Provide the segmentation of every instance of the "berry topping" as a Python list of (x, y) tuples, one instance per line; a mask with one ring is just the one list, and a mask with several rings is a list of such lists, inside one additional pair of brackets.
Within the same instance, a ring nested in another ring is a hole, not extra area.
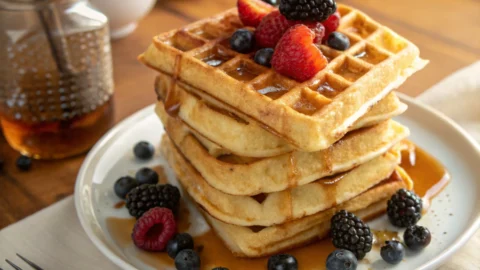
[(297, 270), (298, 268), (298, 263), (295, 257), (289, 254), (277, 254), (279, 255), (274, 255), (269, 258), (268, 263), (268, 270)]
[(237, 5), (239, 16), (242, 22), (246, 26), (257, 27), (260, 23), (262, 19), (274, 9), (273, 5), (268, 4), (263, 1), (259, 0), (238, 0)]
[(277, 10), (273, 11), (264, 18), (258, 26), (255, 31), (255, 36), (256, 42), (259, 47), (269, 47), (274, 48), (283, 35), (289, 28), (296, 23), (293, 21), (289, 21)]
[(272, 48), (263, 48), (265, 49), (261, 49), (256, 52), (254, 58), (255, 62), (259, 64), (267, 67), (271, 67), (271, 59), (273, 55), (274, 51)]
[(149, 168), (145, 167), (137, 171), (135, 177), (138, 182), (139, 185), (146, 184), (157, 184), (159, 180), (159, 176), (158, 176), (157, 172)]
[(358, 262), (356, 257), (355, 256), (351, 251), (342, 249), (338, 249), (334, 251), (327, 257), (326, 265), (326, 269), (329, 270), (355, 270), (357, 267)]
[(198, 270), (200, 269), (200, 265), (201, 263), (200, 258), (196, 252), (194, 250), (190, 249), (187, 249), (180, 251), (176, 257), (175, 258), (175, 267), (179, 270)]
[(179, 207), (180, 195), (178, 188), (169, 184), (163, 185), (153, 185), (145, 184), (137, 187), (133, 189), (127, 194), (126, 199), (126, 206), (130, 214), (138, 219), (147, 211), (152, 208), (157, 207), (162, 207), (170, 209), (173, 213), (177, 213)]
[(384, 246), (381, 247), (381, 256), (387, 263), (392, 264), (397, 264), (402, 261), (403, 258), (405, 254), (405, 250), (403, 246), (400, 242), (396, 241), (386, 241)]
[(304, 25), (296, 25), (288, 30), (283, 36), (278, 43), (272, 58), (271, 62), (274, 69), (281, 74), (288, 76), (298, 81), (302, 82), (311, 78), (327, 65), (327, 60), (319, 49), (315, 46), (314, 41), (315, 35), (313, 31)]
[(328, 19), (322, 22), (325, 28), (325, 35), (323, 41), (326, 41), (328, 37), (332, 32), (336, 31), (340, 23), (340, 19), (341, 17), (339, 12), (337, 10), (335, 13), (331, 15)]
[(155, 207), (146, 212), (141, 218), (139, 218), (135, 224), (132, 234), (132, 238), (134, 243), (138, 248), (149, 251), (164, 251), (168, 241), (173, 237), (176, 232), (176, 224), (174, 216), (170, 209), (165, 208)]
[(327, 42), (328, 46), (329, 46), (334, 49), (338, 50), (343, 51), (349, 48), (350, 46), (350, 41), (348, 37), (343, 34), (339, 32), (332, 32), (328, 37)]
[(19, 170), (24, 171), (28, 171), (31, 167), (32, 163), (32, 159), (30, 157), (22, 155), (16, 161), (16, 165)]
[(193, 249), (194, 247), (194, 242), (192, 236), (187, 233), (182, 233), (174, 236), (168, 243), (166, 248), (169, 256), (174, 259), (180, 251), (187, 249)]
[(120, 178), (115, 182), (114, 187), (114, 191), (116, 195), (122, 199), (125, 199), (127, 194), (134, 188), (138, 186), (138, 185), (137, 181), (133, 178), (129, 176), (125, 176)]
[(262, 0), (262, 1), (267, 3), (273, 6), (278, 6), (280, 1), (278, 0)]
[(309, 0), (311, 1), (303, 0), (281, 0), (279, 8), (282, 14), (290, 20), (313, 21), (321, 22), (325, 20), (336, 11), (336, 5), (335, 0)]
[(145, 160), (151, 159), (153, 157), (155, 150), (153, 145), (148, 142), (144, 141), (140, 141), (142, 142), (139, 142), (135, 145), (133, 150), (135, 155), (138, 159)]
[(246, 29), (240, 29), (236, 31), (235, 31), (232, 36), (230, 40), (230, 45), (232, 49), (238, 52), (243, 53), (247, 53), (251, 52), (254, 48), (255, 44), (255, 39), (254, 34), (250, 31)]
[(416, 225), (414, 226), (408, 227), (404, 234), (404, 242), (409, 249), (416, 251), (422, 250), (423, 249), (429, 245), (431, 241), (431, 235), (430, 231), (426, 228), (422, 226), (418, 226)]
[(285, 18), (278, 10), (273, 11), (265, 17), (257, 28), (255, 32), (255, 36), (256, 42), (259, 47), (269, 47), (274, 48), (285, 32), (291, 27), (298, 24), (304, 24), (314, 31), (315, 35), (314, 43), (321, 43), (322, 40), (325, 34), (325, 27), (321, 23), (317, 22), (308, 22), (304, 23), (299, 21), (290, 21)]
[(422, 201), (419, 196), (414, 193), (413, 191), (409, 191), (405, 189), (400, 189), (394, 194), (388, 202), (387, 207), (387, 212), (390, 222), (394, 225), (400, 227), (406, 227), (414, 225), (419, 221), (421, 217), (422, 207)]
[(373, 238), (369, 226), (353, 214), (343, 210), (341, 210), (334, 215), (331, 220), (331, 232), (333, 240), (333, 245), (337, 248), (349, 250), (354, 253), (357, 259), (362, 259), (372, 248)]

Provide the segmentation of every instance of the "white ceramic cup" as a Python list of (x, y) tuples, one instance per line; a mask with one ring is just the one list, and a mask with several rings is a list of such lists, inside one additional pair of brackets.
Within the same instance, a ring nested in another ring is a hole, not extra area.
[(112, 39), (119, 39), (125, 37), (134, 31), (137, 26), (137, 22), (147, 14), (153, 7), (157, 0), (126, 0), (128, 1), (120, 0), (90, 0), (90, 3), (97, 9), (106, 15), (109, 19), (110, 35)]

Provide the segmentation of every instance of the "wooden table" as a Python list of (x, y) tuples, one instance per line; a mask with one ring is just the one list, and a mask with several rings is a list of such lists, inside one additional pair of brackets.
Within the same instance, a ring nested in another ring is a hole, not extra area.
[[(420, 46), (422, 57), (432, 61), (427, 68), (415, 75), (402, 86), (399, 91), (415, 96), (456, 70), (480, 59), (480, 1), (474, 0), (339, 0), (339, 2), (351, 5), (362, 10), (380, 22), (388, 26)], [(117, 122), (155, 101), (153, 87), (154, 73), (137, 62), (136, 56), (146, 48), (154, 35), (214, 14), (234, 6), (237, 0), (161, 0), (150, 14), (141, 21), (136, 32), (124, 39), (112, 42), (116, 89), (115, 99), (116, 109), (115, 118)], [(85, 156), (56, 161), (35, 161), (30, 172), (19, 172), (15, 165), (15, 161), (18, 156), (2, 138), (0, 142), (1, 155), (5, 162), (4, 170), (0, 175), (0, 229), (19, 220), (72, 194), (77, 173)], [(480, 247), (477, 234), (475, 247)], [(455, 261), (446, 268), (454, 268)]]

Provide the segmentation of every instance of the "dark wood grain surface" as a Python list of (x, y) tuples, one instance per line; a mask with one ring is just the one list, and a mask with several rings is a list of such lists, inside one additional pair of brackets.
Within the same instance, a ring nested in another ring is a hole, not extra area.
[[(472, 63), (480, 58), (480, 1), (474, 0), (338, 0), (361, 9), (380, 22), (388, 26), (420, 46), (422, 56), (432, 61), (428, 67), (414, 76), (399, 90), (414, 97), (457, 69)], [(137, 62), (136, 56), (146, 48), (155, 34), (179, 27), (195, 20), (209, 16), (234, 6), (236, 0), (161, 0), (150, 14), (140, 22), (138, 29), (131, 35), (124, 39), (112, 42), (114, 65), (116, 121), (117, 122), (155, 101), (153, 90), (154, 73)], [(0, 138), (0, 154), (5, 163), (3, 170), (0, 174), (0, 229), (19, 220), (72, 194), (77, 173), (85, 156), (56, 161), (35, 161), (30, 172), (19, 172), (14, 163), (19, 154), (10, 148), (3, 138)]]

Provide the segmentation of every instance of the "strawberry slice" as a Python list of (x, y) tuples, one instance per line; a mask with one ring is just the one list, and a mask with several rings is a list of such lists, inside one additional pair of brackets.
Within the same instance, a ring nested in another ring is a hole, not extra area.
[(325, 34), (323, 40), (324, 41), (326, 41), (327, 40), (329, 35), (333, 32), (336, 31), (340, 23), (340, 19), (341, 17), (339, 12), (337, 10), (335, 13), (331, 15), (328, 19), (322, 22), (325, 28)]
[(314, 31), (316, 37), (314, 42), (320, 44), (325, 34), (325, 27), (319, 22), (313, 22), (291, 21), (287, 20), (285, 16), (281, 14), (279, 10), (275, 10), (265, 16), (259, 25), (256, 29), (255, 34), (255, 38), (257, 46), (265, 48), (275, 48), (278, 42), (286, 31), (291, 27), (298, 24), (304, 24)]
[(246, 26), (257, 27), (260, 23), (263, 18), (273, 10), (276, 9), (271, 5), (266, 3), (260, 0), (238, 0), (237, 5), (239, 16), (242, 22)]
[(328, 62), (327, 60), (320, 50), (314, 45), (315, 34), (309, 27), (300, 24), (290, 28), (283, 36), (278, 43), (271, 61), (273, 68), (279, 73), (301, 82), (305, 81), (311, 78), (320, 71), (325, 68)]

